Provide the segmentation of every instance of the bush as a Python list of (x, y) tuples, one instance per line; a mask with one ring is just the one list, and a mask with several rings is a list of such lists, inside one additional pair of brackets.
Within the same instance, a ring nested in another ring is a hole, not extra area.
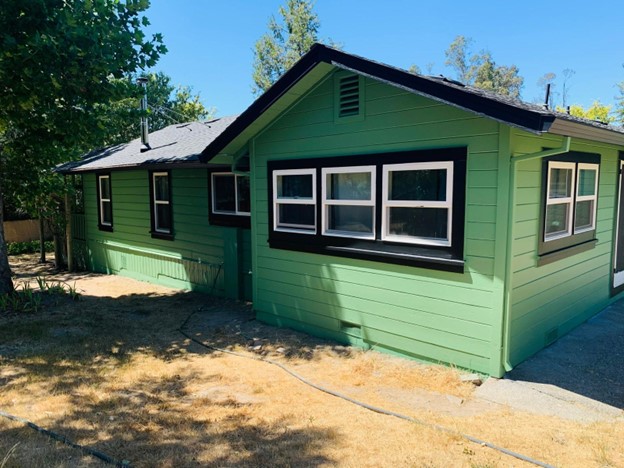
[[(7, 244), (7, 251), (8, 255), (18, 255), (30, 253), (35, 253), (39, 252), (40, 242), (38, 241), (30, 241), (28, 242), (15, 242)], [(46, 252), (54, 252), (54, 243), (51, 241), (46, 241), (44, 242)]]

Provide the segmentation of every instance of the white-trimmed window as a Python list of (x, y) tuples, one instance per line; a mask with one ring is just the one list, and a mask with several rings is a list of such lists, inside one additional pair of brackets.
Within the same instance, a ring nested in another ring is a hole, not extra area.
[(170, 180), (168, 172), (153, 172), (152, 174), (153, 228), (154, 233), (171, 234), (172, 230), (171, 198), (170, 187)]
[(211, 186), (212, 212), (218, 214), (246, 216), (250, 216), (250, 181), (249, 176), (240, 175), (227, 172), (213, 172), (211, 175)]
[(355, 166), (349, 167), (322, 168), (322, 234), (341, 237), (352, 237), (368, 239), (375, 239), (375, 202), (376, 166)]
[(578, 163), (577, 171), (576, 198), (574, 220), (574, 234), (588, 231), (595, 230), (598, 183), (598, 178), (599, 164)]
[(316, 169), (286, 169), (273, 171), (273, 188), (274, 230), (280, 231), (316, 234)]
[(547, 193), (546, 202), (544, 238), (546, 241), (552, 240), (568, 236), (572, 234), (572, 219), (574, 203), (574, 195), (576, 163), (569, 162), (549, 161), (548, 166)]
[(112, 207), (112, 203), (111, 186), (110, 175), (97, 175), (98, 191), (99, 225), (100, 229), (109, 230), (111, 229), (113, 224)]
[(431, 162), (383, 165), (382, 220), (382, 240), (425, 245), (451, 246), (452, 232), (453, 182), (453, 161)]

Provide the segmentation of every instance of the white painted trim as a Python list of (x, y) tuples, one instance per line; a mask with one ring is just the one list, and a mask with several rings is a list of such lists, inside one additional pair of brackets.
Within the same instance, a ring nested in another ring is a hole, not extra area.
[[(112, 205), (111, 201), (112, 193), (111, 194), (112, 188), (110, 180), (110, 175), (98, 175), (97, 177), (99, 200), (99, 217), (100, 217), (99, 221), (101, 226), (112, 226), (112, 222), (104, 221), (104, 203), (108, 203), (111, 204), (111, 218), (112, 216)], [(102, 195), (102, 187), (101, 182), (104, 178), (108, 180), (108, 184), (109, 198), (104, 198)]]
[[(595, 229), (597, 212), (598, 192), (599, 166), (598, 164), (579, 163), (577, 169), (577, 174), (576, 199), (576, 203), (586, 201), (593, 201), (593, 209), (591, 225), (590, 226), (577, 229), (574, 226), (574, 234), (577, 234)], [(594, 190), (593, 195), (580, 196), (578, 193), (579, 187), (578, 181), (580, 180), (580, 170), (592, 170), (596, 173), (595, 177)], [(574, 224), (576, 224), (576, 207), (575, 205)]]
[[(211, 209), (214, 214), (220, 214), (242, 216), (250, 216), (250, 212), (243, 211), (239, 211), (238, 208), (239, 193), (238, 186), (238, 179), (244, 177), (250, 177), (237, 174), (230, 172), (211, 172)], [(215, 206), (216, 198), (215, 189), (214, 176), (233, 176), (234, 180), (235, 206), (235, 210), (233, 211), (217, 210)], [(251, 189), (250, 194), (251, 196)]]
[(168, 172), (152, 172), (152, 183), (153, 193), (152, 193), (154, 209), (154, 227), (155, 231), (160, 233), (171, 234), (171, 228), (165, 229), (159, 227), (159, 223), (157, 205), (170, 205), (169, 198), (172, 198), (170, 192), (167, 200), (158, 200), (156, 196), (157, 191), (156, 182), (156, 177), (167, 177), (168, 192), (170, 189), (169, 178), (170, 176)]
[[(273, 194), (273, 227), (274, 231), (294, 232), (299, 233), (316, 234), (316, 226), (317, 222), (316, 215), (316, 169), (311, 168), (307, 169), (296, 169), (274, 170), (272, 174)], [(278, 197), (278, 178), (282, 176), (289, 176), (292, 175), (310, 175), (312, 178), (312, 197), (296, 198)], [(314, 206), (314, 225), (301, 225), (284, 223), (280, 223), (279, 218), (279, 205), (301, 205)]]
[[(546, 208), (544, 214), (544, 241), (546, 242), (571, 236), (573, 231), (574, 217), (574, 196), (576, 192), (576, 163), (572, 162), (548, 161), (548, 169), (546, 189)], [(552, 169), (563, 169), (571, 171), (570, 194), (568, 197), (556, 198), (550, 198), (551, 176)], [(546, 234), (547, 218), (547, 210), (548, 206), (559, 205), (564, 205), (568, 205), (568, 215), (566, 221), (566, 229), (554, 233)]]
[(618, 241), (620, 230), (624, 227), (619, 224), (621, 207), (623, 202), (624, 193), (621, 192), (623, 172), (624, 168), (624, 161), (620, 161), (619, 167), (618, 188), (618, 196), (616, 200), (617, 204), (616, 217), (616, 229), (613, 252), (613, 269), (614, 273), (613, 278), (613, 289), (624, 284), (624, 271), (614, 271), (617, 265), (618, 245)]

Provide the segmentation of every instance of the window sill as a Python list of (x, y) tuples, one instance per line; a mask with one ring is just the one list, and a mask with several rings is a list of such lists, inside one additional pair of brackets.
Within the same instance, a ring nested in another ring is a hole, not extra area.
[(286, 241), (276, 239), (270, 240), (269, 244), (271, 248), (335, 256), (394, 264), (460, 273), (464, 272), (464, 261), (450, 257), (449, 253), (423, 247), (417, 248), (413, 247), (395, 246), (383, 243), (355, 242), (350, 246), (330, 245), (321, 245), (310, 243)]
[(597, 239), (593, 239), (588, 241), (555, 251), (543, 254), (538, 256), (537, 263), (537, 267), (549, 264), (568, 257), (573, 256), (592, 249), (597, 245)]
[(98, 228), (100, 231), (113, 232), (113, 226), (105, 225), (98, 224)]
[(210, 225), (216, 226), (235, 227), (250, 229), (251, 225), (251, 217), (248, 215), (241, 215), (227, 214), (215, 213), (211, 212), (209, 216), (209, 221)]
[(170, 233), (166, 233), (155, 231), (151, 231), (150, 233), (152, 238), (173, 241), (174, 239), (174, 235)]

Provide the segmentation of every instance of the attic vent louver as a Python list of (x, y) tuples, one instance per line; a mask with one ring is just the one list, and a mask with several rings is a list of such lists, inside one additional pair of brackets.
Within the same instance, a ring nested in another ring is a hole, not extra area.
[(358, 75), (350, 75), (341, 78), (339, 84), (339, 117), (357, 116), (360, 112), (360, 81)]

